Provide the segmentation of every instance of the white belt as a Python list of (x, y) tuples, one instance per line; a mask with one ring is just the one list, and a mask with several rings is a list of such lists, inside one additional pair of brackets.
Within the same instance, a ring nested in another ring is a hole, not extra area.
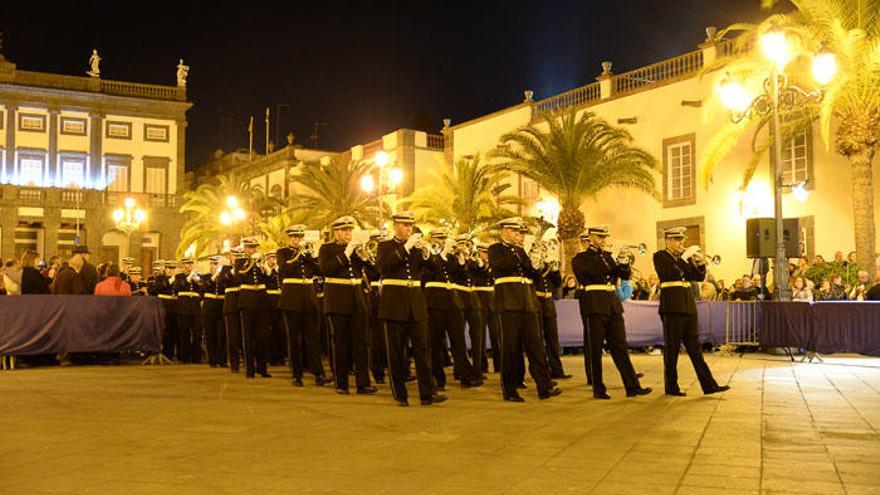
[(314, 280), (313, 278), (285, 278), (282, 280), (282, 284), (287, 284), (308, 285), (313, 284)]
[(660, 284), (660, 288), (679, 287), (688, 288), (692, 287), (690, 283), (685, 281), (673, 281), (671, 282), (664, 282)]
[(325, 278), (324, 281), (325, 284), (342, 285), (346, 285), (355, 286), (361, 284), (362, 278)]
[(266, 289), (266, 286), (263, 284), (259, 284), (255, 285), (251, 284), (244, 284), (240, 285), (240, 290), (245, 290), (258, 291)]
[(495, 285), (514, 283), (528, 284), (532, 284), (531, 279), (523, 277), (512, 276), (510, 277), (502, 277), (495, 280)]
[(381, 286), (396, 286), (413, 288), (417, 288), (421, 286), (420, 280), (416, 280), (408, 279), (407, 280), (401, 279), (383, 279), (380, 283)]
[(158, 298), (160, 299), (169, 300), (176, 300), (176, 296), (164, 294), (158, 294)]
[(220, 294), (207, 293), (203, 296), (207, 299), (224, 299), (224, 295)]
[(580, 288), (585, 291), (603, 291), (612, 292), (616, 290), (616, 288), (609, 284), (590, 284), (592, 285), (581, 286)]
[(269, 295), (279, 295), (281, 294), (281, 290), (279, 289), (267, 289), (266, 292)]
[(199, 293), (197, 292), (185, 291), (183, 292), (178, 292), (177, 295), (179, 297), (194, 297), (198, 298), (199, 297)]
[(237, 292), (241, 289), (240, 288), (236, 286), (237, 287), (229, 287), (225, 288), (225, 293), (227, 294)]
[(494, 287), (488, 286), (476, 286), (472, 288), (473, 291), (480, 292), (494, 292)]

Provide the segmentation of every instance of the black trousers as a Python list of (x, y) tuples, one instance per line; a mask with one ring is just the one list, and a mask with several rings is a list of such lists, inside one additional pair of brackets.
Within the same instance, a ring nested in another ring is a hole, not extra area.
[(388, 363), (385, 339), (383, 328), (383, 323), (378, 316), (378, 307), (375, 303), (371, 308), (369, 322), (369, 335), (370, 365), (373, 378), (377, 381), (384, 380), (385, 374), (385, 368)]
[(701, 345), (699, 341), (697, 314), (661, 314), (663, 324), (664, 338), (664, 380), (666, 393), (672, 393), (680, 391), (678, 383), (677, 365), (680, 343), (684, 343), (688, 355), (694, 368), (703, 392), (710, 391), (718, 386), (709, 369), (703, 357)]
[(267, 358), (270, 362), (277, 365), (283, 364), (287, 350), (288, 345), (287, 332), (282, 311), (277, 309), (271, 309), (268, 320), (269, 328), (269, 338), (268, 340), (269, 346)]
[(356, 313), (352, 314), (327, 314), (328, 323), (332, 345), (332, 358), (337, 389), (349, 389), (349, 373), (354, 369), (357, 388), (370, 386), (369, 369), (369, 353), (367, 343), (367, 315), (363, 313)]
[(303, 356), (310, 372), (317, 377), (324, 377), (324, 370), (320, 350), (320, 341), (318, 319), (317, 313), (307, 312), (284, 311), (283, 315), (287, 332), (287, 349), (289, 364), (294, 379), (301, 379), (304, 371)]
[(195, 314), (177, 314), (177, 340), (178, 360), (183, 363), (199, 363), (201, 360), (201, 340), (202, 334), (199, 316)]
[(505, 398), (517, 396), (517, 386), (521, 380), (519, 373), (521, 368), (522, 353), (524, 348), (529, 360), (529, 370), (536, 384), (539, 395), (545, 394), (551, 389), (549, 372), (546, 361), (546, 355), (540, 333), (537, 312), (511, 312), (505, 311), (500, 314), (501, 326), (502, 370), (502, 391)]
[(551, 378), (558, 378), (565, 375), (560, 356), (561, 351), (559, 342), (557, 317), (545, 310), (545, 304), (554, 304), (553, 299), (547, 300), (539, 300), (539, 315), (545, 350), (547, 354), (547, 361)]
[(213, 367), (226, 365), (226, 331), (224, 319), (222, 313), (218, 312), (207, 312), (203, 314), (203, 324), (207, 354), (208, 364)]
[(484, 312), (478, 309), (468, 309), (464, 311), (464, 317), (467, 324), (471, 347), (470, 352), (470, 357), (473, 368), (478, 375), (487, 369), (486, 350), (486, 324)]
[(493, 366), (493, 371), (497, 373), (501, 371), (501, 356), (502, 352), (501, 345), (501, 333), (500, 314), (493, 312), (487, 312), (486, 315), (487, 324), (489, 332), (489, 338), (491, 349), (491, 354)]
[[(389, 369), (392, 393), (396, 400), (407, 400), (408, 396), (406, 385), (406, 379), (410, 374), (409, 357), (414, 356), (420, 399), (425, 400), (430, 399), (435, 391), (431, 367), (431, 359), (428, 338), (427, 322), (423, 320), (416, 320), (412, 319), (407, 321), (398, 321), (388, 320), (384, 322), (385, 342)], [(408, 341), (411, 345), (411, 350), (407, 349)]]
[(164, 330), (162, 336), (162, 354), (171, 359), (178, 355), (177, 351), (178, 345), (178, 330), (177, 316), (174, 312), (169, 310), (169, 304), (163, 304), (165, 309), (164, 320)]
[(581, 316), (583, 332), (584, 358), (584, 367), (588, 385), (592, 385), (591, 358), (591, 352), (589, 328), (589, 317), (583, 313)]
[(230, 371), (236, 373), (240, 370), (240, 362), (242, 355), (242, 336), (240, 315), (237, 313), (224, 314), (226, 333), (227, 353)]
[(464, 330), (465, 321), (462, 310), (450, 310), (428, 309), (430, 342), (429, 347), (431, 354), (431, 370), (438, 387), (445, 387), (446, 383), (445, 371), (443, 367), (445, 354), (445, 341), (448, 336), (453, 358), (453, 374), (458, 377), (462, 382), (473, 379), (479, 379), (479, 374), (468, 359)]
[(626, 338), (624, 321), (622, 315), (609, 315), (589, 314), (589, 339), (591, 375), (594, 394), (606, 393), (606, 388), (603, 380), (602, 363), (602, 351), (603, 343), (607, 342), (608, 349), (621, 376), (625, 389), (629, 391), (641, 388), (629, 356)]
[(266, 373), (268, 356), (267, 350), (269, 337), (268, 333), (269, 325), (267, 320), (271, 311), (267, 309), (250, 309), (240, 308), (242, 348), (246, 374), (251, 376), (255, 373)]

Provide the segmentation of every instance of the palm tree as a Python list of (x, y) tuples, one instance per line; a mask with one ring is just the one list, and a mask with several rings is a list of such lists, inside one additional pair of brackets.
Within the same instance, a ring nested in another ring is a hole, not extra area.
[(634, 145), (632, 136), (625, 130), (611, 125), (591, 112), (582, 112), (579, 117), (574, 107), (568, 113), (561, 116), (545, 113), (540, 114), (544, 130), (535, 125), (526, 126), (501, 136), (499, 146), (491, 153), (496, 169), (508, 170), (534, 180), (557, 199), (561, 208), (558, 220), (558, 235), (562, 241), (566, 269), (577, 248), (577, 236), (585, 229), (585, 217), (581, 207), (585, 200), (596, 197), (600, 192), (610, 187), (636, 188), (658, 198), (654, 175), (659, 168), (657, 160), (647, 151)]
[(246, 181), (242, 181), (231, 175), (220, 175), (208, 183), (202, 184), (192, 191), (188, 191), (183, 194), (184, 203), (180, 208), (179, 213), (189, 214), (189, 218), (182, 228), (176, 253), (178, 257), (182, 256), (190, 246), (194, 246), (196, 255), (203, 255), (208, 248), (217, 246), (223, 238), (232, 235), (240, 236), (249, 231), (250, 224), (242, 222), (228, 226), (222, 225), (219, 220), (219, 214), (227, 208), (227, 197), (234, 196), (245, 211), (253, 210), (249, 206), (257, 199), (262, 197), (262, 191), (257, 187), (251, 187)]
[(493, 228), (498, 221), (516, 213), (508, 208), (522, 204), (521, 198), (505, 192), (512, 186), (506, 180), (510, 174), (491, 170), (477, 155), (472, 159), (461, 158), (452, 165), (446, 164), (441, 170), (433, 172), (431, 185), (421, 188), (402, 200), (402, 204), (408, 204), (415, 212), (419, 221), (444, 224), (457, 233), (469, 233), (473, 235), (479, 235)]
[(325, 164), (311, 163), (303, 164), (301, 171), (293, 180), (300, 187), (290, 196), (288, 206), (284, 213), (293, 223), (302, 223), (312, 228), (322, 229), (328, 226), (335, 219), (344, 215), (350, 215), (363, 227), (378, 225), (380, 221), (389, 211), (387, 205), (383, 202), (380, 209), (379, 201), (376, 196), (363, 190), (360, 183), (362, 178), (370, 173), (371, 163), (364, 161), (344, 161), (333, 159)]
[[(786, 74), (796, 85), (809, 89), (814, 85), (809, 66), (810, 56), (824, 47), (836, 55), (838, 74), (823, 88), (824, 96), (820, 102), (807, 105), (786, 118), (789, 122), (781, 131), (786, 138), (817, 121), (827, 149), (833, 144), (836, 152), (848, 159), (852, 174), (852, 192), (855, 241), (858, 263), (873, 276), (876, 270), (875, 246), (876, 242), (872, 172), (872, 162), (880, 140), (880, 3), (876, 0), (789, 0), (796, 9), (788, 14), (773, 14), (759, 24), (735, 24), (720, 32), (719, 38), (729, 32), (739, 33), (735, 43), (755, 45), (759, 35), (773, 29), (782, 31), (791, 42), (795, 57), (786, 68)], [(727, 154), (743, 134), (753, 131), (752, 142), (758, 142), (757, 134), (764, 126), (759, 120), (758, 125), (726, 125), (708, 145), (703, 157), (704, 180), (710, 180), (714, 166)], [(755, 50), (740, 50), (740, 56), (728, 63), (725, 70), (742, 77), (760, 79), (760, 74), (767, 74), (766, 63)], [(762, 152), (771, 146), (769, 142), (752, 148), (757, 152), (747, 167), (744, 184), (750, 179)], [(763, 0), (764, 7), (773, 7), (777, 0)]]

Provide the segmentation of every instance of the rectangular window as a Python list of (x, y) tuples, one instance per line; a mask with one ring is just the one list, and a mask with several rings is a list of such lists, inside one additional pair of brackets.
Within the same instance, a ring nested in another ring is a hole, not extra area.
[(37, 114), (19, 113), (19, 130), (29, 132), (46, 132), (46, 115)]
[(167, 191), (166, 186), (166, 181), (167, 169), (164, 167), (146, 167), (145, 192), (149, 194), (166, 194)]
[(65, 188), (78, 189), (82, 187), (84, 181), (85, 165), (84, 159), (80, 159), (62, 158), (61, 171), (61, 186)]
[(42, 186), (43, 182), (43, 177), (44, 161), (41, 157), (31, 156), (21, 157), (19, 161), (19, 184), (23, 186), (38, 187)]
[(539, 199), (540, 188), (537, 182), (531, 179), (522, 176), (521, 187), (521, 197), (529, 204)]
[(782, 171), (784, 184), (795, 184), (806, 181), (810, 179), (811, 159), (811, 150), (810, 131), (807, 129), (797, 135), (782, 151)]
[(111, 192), (128, 192), (128, 166), (120, 164), (108, 164), (107, 169), (107, 190)]
[(0, 130), (3, 130), (5, 125), (5, 114), (4, 110), (0, 110)]
[(169, 142), (169, 126), (146, 124), (144, 126), (144, 141), (161, 142)]
[(664, 207), (684, 206), (695, 203), (696, 178), (694, 134), (682, 136), (663, 140), (664, 180)]
[(131, 139), (132, 133), (132, 124), (129, 122), (107, 121), (106, 128), (106, 137), (113, 139)]
[(60, 116), (60, 134), (68, 135), (87, 136), (87, 122), (85, 118), (79, 118), (64, 116)]

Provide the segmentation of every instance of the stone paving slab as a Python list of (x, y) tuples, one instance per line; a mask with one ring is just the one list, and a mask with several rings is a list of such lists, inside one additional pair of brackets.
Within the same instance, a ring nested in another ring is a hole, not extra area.
[(486, 386), (468, 391), (450, 386), (448, 403), (427, 407), (394, 408), (387, 384), (377, 396), (338, 396), (329, 388), (291, 388), (285, 368), (275, 368), (271, 379), (245, 380), (242, 376), (204, 366), (141, 367), (137, 365), (27, 368), (0, 374), (0, 493), (125, 493), (302, 493), (545, 494), (549, 493), (716, 494), (836, 493), (863, 494), (880, 492), (880, 359), (855, 356), (829, 356), (823, 364), (795, 363), (767, 355), (726, 356), (714, 353), (706, 357), (719, 382), (731, 384), (733, 390), (716, 396), (702, 396), (686, 357), (680, 364), (681, 387), (691, 395), (681, 398), (662, 396), (662, 357), (633, 354), (634, 366), (645, 374), (643, 385), (656, 388), (650, 396), (627, 399), (609, 358), (604, 361), (612, 401), (593, 401), (583, 379), (582, 356), (565, 356), (564, 365), (576, 378), (561, 382), (563, 396), (539, 402), (532, 383), (524, 393), (526, 404), (501, 402), (498, 375), (491, 375)]

